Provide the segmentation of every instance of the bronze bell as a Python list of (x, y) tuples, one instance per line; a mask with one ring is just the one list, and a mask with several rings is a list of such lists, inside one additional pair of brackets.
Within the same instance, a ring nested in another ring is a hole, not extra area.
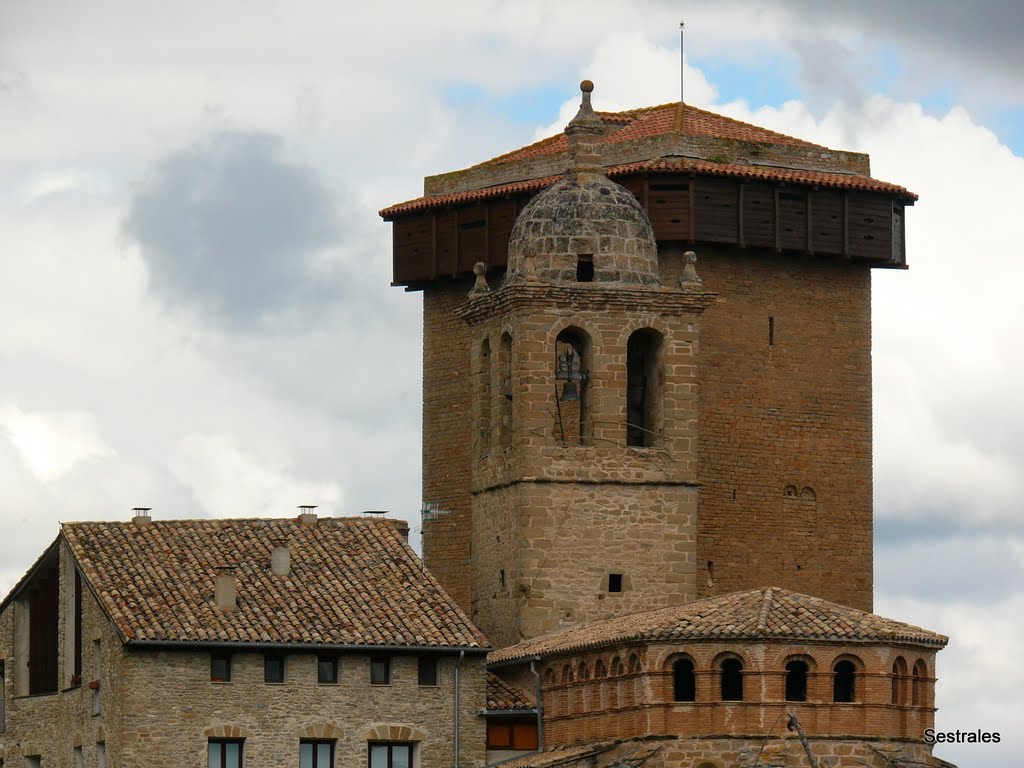
[(561, 402), (578, 402), (580, 399), (578, 389), (576, 383), (570, 380), (565, 383), (560, 399)]

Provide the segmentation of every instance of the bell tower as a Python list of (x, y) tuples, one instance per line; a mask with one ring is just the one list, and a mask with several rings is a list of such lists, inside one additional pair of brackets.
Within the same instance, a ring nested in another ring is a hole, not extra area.
[(682, 277), (671, 286), (661, 284), (656, 241), (646, 212), (631, 192), (604, 176), (597, 153), (605, 128), (589, 103), (593, 84), (583, 81), (581, 110), (566, 128), (570, 162), (568, 173), (520, 210), (510, 236), (506, 277), (496, 291), (487, 286), (483, 264), (476, 266), (476, 283), (456, 313), (470, 328), (473, 440), (470, 460), (471, 616), (497, 648), (579, 623), (682, 603), (697, 596), (697, 347), (699, 315), (715, 300), (696, 275), (693, 253), (683, 254)]

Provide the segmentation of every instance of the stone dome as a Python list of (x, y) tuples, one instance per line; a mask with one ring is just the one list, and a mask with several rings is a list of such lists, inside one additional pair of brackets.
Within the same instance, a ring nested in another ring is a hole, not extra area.
[(510, 237), (506, 281), (510, 282), (533, 278), (549, 281), (578, 282), (578, 261), (593, 262), (592, 279), (586, 267), (582, 280), (660, 286), (656, 243), (651, 225), (645, 210), (628, 190), (599, 173), (575, 174), (571, 173), (534, 198), (518, 215)]

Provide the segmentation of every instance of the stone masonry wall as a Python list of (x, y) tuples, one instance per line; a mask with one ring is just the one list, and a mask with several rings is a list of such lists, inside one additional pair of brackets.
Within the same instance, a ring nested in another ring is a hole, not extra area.
[[(126, 651), (96, 600), (87, 590), (83, 600), (83, 685), (69, 689), (71, 666), (63, 651), (59, 657), (61, 691), (55, 694), (15, 697), (14, 604), (0, 615), (0, 658), (5, 659), (4, 727), (0, 734), (0, 756), (11, 766), (23, 765), (24, 756), (40, 756), (43, 766), (74, 765), (74, 747), (81, 747), (84, 765), (97, 765), (97, 742), (104, 742), (109, 768), (205, 766), (208, 737), (243, 736), (246, 768), (296, 765), (300, 738), (335, 738), (337, 766), (365, 765), (368, 740), (417, 742), (419, 768), (441, 768), (453, 765), (453, 680), (456, 655), (446, 655), (440, 661), (438, 687), (417, 685), (417, 657), (408, 653), (393, 656), (392, 685), (376, 686), (369, 683), (369, 656), (351, 653), (340, 657), (338, 685), (317, 684), (315, 656), (307, 652), (287, 655), (285, 684), (263, 683), (263, 654), (251, 652), (234, 654), (231, 683), (211, 683), (209, 651)], [(486, 704), (483, 655), (465, 656), (460, 673), (460, 767), (475, 768), (484, 762), (485, 724), (477, 714)], [(94, 692), (87, 684), (99, 681), (100, 713), (94, 714)], [(73, 574), (61, 568), (61, 589)], [(100, 641), (98, 667), (93, 657), (95, 639)], [(66, 648), (61, 635), (59, 649)]]
[[(717, 302), (702, 315), (699, 361), (699, 444), (700, 476), (698, 578), (700, 597), (770, 585), (784, 587), (869, 611), (872, 605), (872, 472), (870, 271), (863, 265), (832, 259), (811, 259), (710, 247), (699, 250), (697, 268), (706, 289), (719, 292)], [(682, 269), (681, 248), (662, 248), (660, 256), (664, 283), (670, 286)]]
[[(14, 652), (15, 612), (13, 603), (0, 616), (0, 657), (6, 659), (7, 680), (5, 690), (6, 727), (0, 734), (0, 757), (6, 757), (10, 765), (19, 765), (25, 756), (41, 756), (43, 765), (73, 765), (73, 749), (81, 746), (85, 765), (96, 765), (96, 744), (103, 741), (111, 758), (117, 755), (123, 742), (122, 730), (124, 665), (120, 643), (113, 628), (91, 593), (85, 588), (82, 602), (82, 684), (72, 686), (72, 662), (64, 651), (64, 622), (59, 623), (59, 693), (18, 697), (14, 695), (17, 673)], [(59, 551), (61, 593), (65, 594), (73, 572), (64, 567), (68, 559), (67, 550), (61, 545)], [(92, 681), (99, 681), (98, 693), (88, 686)], [(94, 701), (98, 696), (100, 704), (98, 713), (94, 713)], [(115, 766), (119, 763), (108, 761), (108, 765)]]
[[(370, 685), (368, 656), (356, 654), (341, 656), (338, 685), (319, 685), (316, 676), (316, 656), (306, 653), (287, 656), (285, 684), (264, 684), (262, 654), (242, 652), (233, 656), (231, 683), (214, 683), (209, 680), (209, 652), (169, 652), (129, 652), (127, 668), (124, 729), (130, 738), (123, 752), (123, 765), (150, 765), (156, 767), (177, 768), (188, 755), (190, 764), (201, 765), (209, 735), (239, 735), (245, 738), (245, 767), (264, 768), (297, 764), (299, 739), (320, 737), (336, 740), (336, 766), (358, 766), (367, 763), (367, 741), (416, 741), (420, 768), (440, 768), (453, 765), (453, 675), (455, 656), (446, 656), (441, 663), (438, 687), (417, 686), (417, 664), (415, 655), (394, 655), (391, 686)], [(483, 765), (485, 733), (483, 721), (476, 713), (485, 703), (483, 656), (465, 658), (460, 675), (460, 767)]]
[(436, 281), (423, 290), (423, 500), (436, 502), (447, 514), (423, 525), (423, 558), (426, 565), (466, 614), (471, 612), (470, 567), (470, 519), (469, 514), (470, 454), (472, 437), (470, 420), (471, 382), (467, 372), (469, 361), (469, 328), (454, 313), (454, 308), (464, 302), (471, 283), (463, 281)]
[[(696, 509), (696, 315), (658, 313), (654, 308), (663, 302), (666, 309), (681, 292), (637, 288), (636, 302), (614, 307), (595, 283), (551, 303), (554, 294), (541, 287), (519, 307), (474, 325), (469, 373), (500, 375), (490, 353), (507, 333), (512, 337), (512, 438), (506, 446), (494, 441), (472, 450), (473, 618), (496, 648), (586, 621), (682, 603), (695, 597)], [(652, 329), (663, 338), (658, 363), (656, 440), (650, 448), (626, 445), (627, 340), (637, 329)], [(556, 337), (565, 329), (575, 329), (587, 337), (583, 366), (590, 376), (580, 385), (588, 427), (583, 438), (563, 439), (559, 413), (578, 404), (560, 402), (560, 382), (556, 377)], [(500, 434), (498, 412), (505, 396), (476, 383), (473, 414), (477, 434)], [(622, 575), (622, 592), (609, 591), (609, 574)]]

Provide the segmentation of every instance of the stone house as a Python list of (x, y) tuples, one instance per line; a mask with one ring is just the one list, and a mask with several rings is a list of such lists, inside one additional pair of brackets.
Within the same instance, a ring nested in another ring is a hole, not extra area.
[(0, 661), (4, 674), (0, 726), (0, 758), (5, 766), (205, 766), (227, 768), (298, 765), (308, 768), (366, 765), (379, 768), (483, 764), (484, 724), (477, 713), (486, 707), (485, 640), (417, 559), (406, 541), (408, 529), (401, 521), (370, 518), (318, 518), (307, 509), (298, 519), (153, 521), (144, 513), (125, 523), (69, 523), (0, 606)]

